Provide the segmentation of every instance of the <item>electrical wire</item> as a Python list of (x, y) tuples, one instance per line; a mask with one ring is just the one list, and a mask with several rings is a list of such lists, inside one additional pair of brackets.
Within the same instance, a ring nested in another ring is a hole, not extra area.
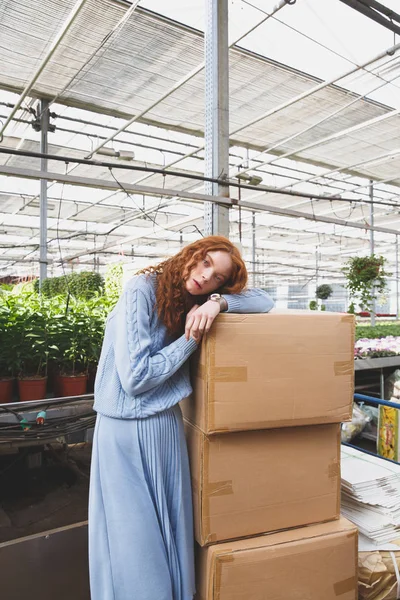
[[(228, 180), (203, 176), (183, 171), (167, 170), (148, 166), (113, 164), (106, 161), (101, 161), (89, 159), (80, 159), (78, 158), (47, 154), (38, 152), (24, 151), (0, 147), (0, 154), (10, 154), (23, 156), (27, 156), (33, 158), (45, 158), (59, 162), (89, 165), (111, 169), (116, 169), (136, 171), (171, 176), (179, 177), (203, 182), (214, 183), (225, 186), (261, 192), (265, 192), (304, 198), (319, 200), (326, 200), (328, 197), (322, 197), (317, 194), (287, 190), (278, 189), (263, 185), (252, 185), (248, 183), (238, 182), (232, 179)], [(344, 202), (356, 202), (356, 199), (345, 198), (338, 196), (329, 196), (329, 199)], [(381, 202), (382, 205), (398, 206), (392, 203)], [(369, 203), (369, 200), (360, 199), (359, 202)]]
[[(109, 167), (110, 174), (127, 196), (129, 198), (130, 198), (135, 205), (137, 209), (143, 213), (152, 221), (154, 225), (168, 232), (168, 233), (172, 233), (172, 231), (158, 224), (156, 220), (154, 219), (143, 209), (140, 206), (134, 199), (131, 195), (125, 188), (121, 182), (116, 178), (113, 172), (111, 167)], [(186, 227), (194, 227), (201, 236), (204, 237), (202, 233), (197, 226), (195, 224), (181, 227), (182, 230)], [(174, 232), (174, 235), (180, 232), (176, 231), (178, 232)], [(167, 239), (167, 241), (171, 240), (173, 236), (171, 238)], [(157, 213), (157, 208), (156, 211)], [(153, 231), (154, 233), (154, 228)]]
[[(314, 43), (333, 54), (342, 59), (357, 67), (361, 66), (354, 61), (315, 39), (296, 28), (297, 27), (292, 26), (275, 16), (272, 16), (273, 19), (278, 22), (285, 27), (293, 31), (308, 40)], [(393, 84), (391, 80), (388, 81), (384, 78), (378, 74), (368, 70), (367, 68), (363, 67), (362, 71), (364, 71), (368, 74), (378, 78), (382, 80), (385, 84), (389, 85), (393, 85), (396, 89), (400, 89), (400, 86)], [(267, 14), (263, 9), (253, 4), (247, 0), (242, 0), (243, 3), (248, 5), (262, 13)]]
[[(257, 167), (257, 163), (265, 167), (269, 167), (269, 165), (264, 165), (263, 161), (252, 157), (251, 161), (255, 163), (254, 170), (260, 173), (293, 179), (295, 183), (303, 181), (300, 177), (285, 174), (279, 175), (276, 170), (280, 170), (285, 171), (289, 170), (310, 177), (311, 173), (302, 169), (288, 167), (275, 164), (268, 170), (265, 168)], [(106, 137), (81, 131), (73, 130), (57, 127), (58, 131), (71, 133), (97, 139), (106, 139)], [(140, 135), (154, 139), (158, 139), (161, 141), (174, 143), (189, 147), (196, 147), (195, 145), (184, 142), (171, 141), (164, 138), (127, 131), (133, 135)], [(339, 190), (341, 194), (347, 190), (333, 184), (333, 182), (339, 183), (347, 183), (347, 181), (339, 180), (331, 177), (323, 186)], [(119, 143), (135, 147), (139, 147), (147, 149), (160, 151), (158, 147), (155, 147), (144, 144), (134, 143), (124, 140), (119, 140)], [(71, 121), (81, 122), (86, 124), (117, 130), (117, 128), (79, 119), (70, 118)], [(182, 156), (186, 155), (182, 152), (163, 148), (161, 151)], [(26, 120), (14, 117), (14, 121), (28, 124), (32, 122)], [(230, 157), (242, 160), (243, 157), (234, 153), (230, 152)], [(376, 192), (388, 193), (384, 190), (376, 187)], [(101, 201), (112, 197), (116, 193), (112, 193), (106, 198)], [(198, 160), (204, 160), (204, 156), (197, 156)], [(77, 215), (91, 207), (90, 206), (78, 212)], [(230, 167), (236, 167), (235, 163), (230, 163)], [(31, 201), (37, 199), (38, 195), (32, 197)], [(7, 118), (6, 115), (0, 115), (0, 118)], [(6, 105), (9, 103), (0, 103), (0, 105)], [(324, 179), (324, 174), (319, 177)], [(364, 188), (361, 185), (357, 187)], [(67, 118), (62, 116), (59, 118)], [(365, 192), (357, 192), (363, 194)]]

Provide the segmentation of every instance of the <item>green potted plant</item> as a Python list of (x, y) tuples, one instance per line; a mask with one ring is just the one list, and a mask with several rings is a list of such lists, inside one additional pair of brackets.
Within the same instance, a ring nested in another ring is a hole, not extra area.
[(57, 365), (57, 371), (55, 395), (64, 396), (72, 396), (81, 395), (86, 393), (88, 373), (88, 360), (87, 356), (88, 332), (88, 315), (78, 313), (73, 309), (63, 315), (59, 315), (52, 321), (50, 337), (51, 336), (52, 343), (57, 349), (54, 358)]
[(355, 256), (349, 259), (342, 270), (346, 277), (347, 281), (346, 286), (353, 301), (352, 303), (353, 307), (356, 299), (363, 310), (370, 310), (373, 301), (380, 294), (384, 292), (386, 285), (386, 277), (390, 275), (385, 269), (386, 259), (381, 256), (371, 255), (361, 257)]
[(316, 300), (311, 300), (309, 303), (309, 310), (313, 310), (314, 311), (318, 310), (318, 304)]
[(0, 348), (0, 404), (6, 403), (12, 400), (13, 389), (17, 364), (15, 351), (16, 347), (16, 332), (12, 298), (13, 297), (3, 292), (0, 302), (0, 337), (1, 341)]
[(325, 300), (329, 298), (332, 295), (333, 291), (331, 286), (327, 284), (322, 284), (317, 287), (316, 292), (316, 296), (318, 299)]
[(41, 311), (39, 306), (26, 306), (21, 302), (15, 304), (15, 332), (16, 336), (15, 353), (17, 367), (19, 396), (21, 401), (35, 400), (44, 398), (46, 393), (47, 375), (47, 366), (49, 354), (49, 348), (47, 332), (47, 323), (46, 316)]

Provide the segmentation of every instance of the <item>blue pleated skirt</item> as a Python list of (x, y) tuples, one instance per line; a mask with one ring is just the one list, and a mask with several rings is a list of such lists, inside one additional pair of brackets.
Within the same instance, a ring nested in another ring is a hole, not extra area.
[(92, 600), (191, 600), (195, 594), (192, 502), (188, 459), (181, 412), (178, 405), (165, 411), (145, 419), (130, 420), (116, 419), (98, 415), (94, 434), (91, 473), (89, 505), (89, 555), (91, 596)]

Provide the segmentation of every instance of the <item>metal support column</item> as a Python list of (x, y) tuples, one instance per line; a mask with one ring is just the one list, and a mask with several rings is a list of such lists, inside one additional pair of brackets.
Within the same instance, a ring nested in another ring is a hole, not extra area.
[(399, 266), (398, 245), (398, 235), (396, 235), (396, 318), (398, 321), (399, 317)]
[[(207, 6), (207, 23), (205, 35), (205, 95), (205, 175), (210, 177), (223, 179), (228, 177), (229, 169), (229, 70), (228, 15), (228, 0), (206, 0)], [(205, 206), (204, 219), (204, 230), (206, 235), (217, 234), (229, 237), (229, 207), (207, 202)], [(205, 187), (206, 193), (228, 197), (230, 188), (226, 185), (207, 183)]]
[[(41, 289), (43, 281), (47, 278), (47, 200), (47, 192), (48, 182), (44, 179), (40, 179), (40, 255), (39, 259), (40, 267), (40, 274), (39, 285)], [(40, 101), (40, 127), (41, 131), (40, 144), (40, 152), (44, 154), (48, 154), (48, 140), (49, 118), (48, 101), (43, 99)], [(48, 167), (48, 160), (45, 158), (41, 158), (41, 170), (46, 172)]]
[[(374, 201), (373, 182), (374, 181), (370, 180), (369, 190), (371, 203), (370, 206), (370, 256), (374, 255)], [(372, 294), (373, 298), (372, 300), (370, 313), (371, 317), (371, 325), (374, 326), (376, 321), (376, 310), (375, 289), (374, 285), (372, 289)]]
[(254, 211), (252, 213), (252, 268), (253, 274), (252, 279), (253, 287), (256, 287), (256, 215)]
[(320, 310), (322, 304), (322, 300), (317, 297), (316, 291), (319, 285), (319, 259), (318, 246), (316, 246), (315, 253), (315, 267), (316, 271), (315, 276), (315, 300), (316, 298), (317, 306), (318, 310)]

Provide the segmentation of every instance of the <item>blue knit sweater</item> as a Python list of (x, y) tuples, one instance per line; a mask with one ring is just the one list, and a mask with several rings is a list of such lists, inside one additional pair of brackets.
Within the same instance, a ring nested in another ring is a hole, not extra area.
[[(127, 419), (144, 418), (171, 407), (192, 393), (187, 360), (197, 347), (197, 343), (191, 338), (187, 341), (184, 335), (175, 340), (170, 337), (164, 325), (159, 318), (155, 309), (156, 299), (155, 293), (156, 275), (139, 275), (130, 280), (117, 304), (108, 317), (95, 385), (95, 411), (106, 416)], [(228, 312), (245, 313), (255, 313), (268, 312), (273, 306), (273, 301), (267, 293), (258, 289), (251, 289), (237, 295), (224, 295), (228, 305)]]

